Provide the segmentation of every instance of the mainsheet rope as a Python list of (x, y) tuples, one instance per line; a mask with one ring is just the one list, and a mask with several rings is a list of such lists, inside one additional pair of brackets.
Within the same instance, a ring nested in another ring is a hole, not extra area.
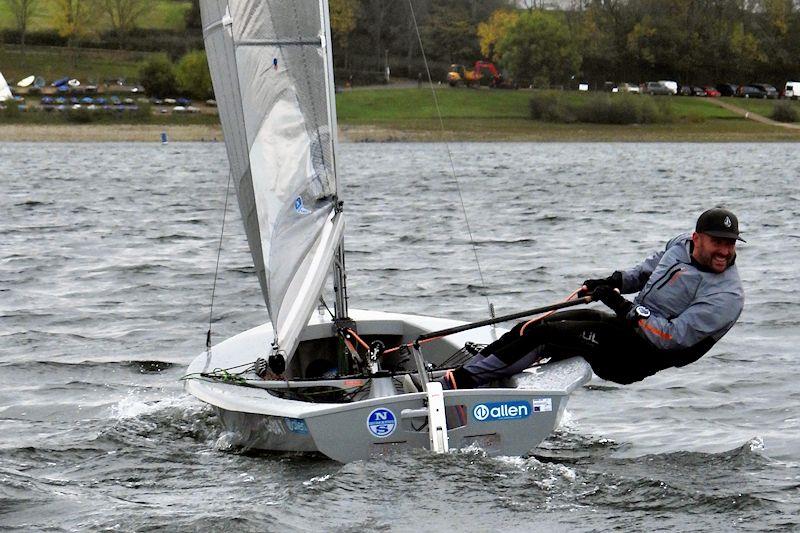
[[(402, 344), (385, 350), (378, 355), (385, 355), (399, 350), (405, 348), (410, 348), (416, 344), (422, 344), (443, 338), (444, 336), (440, 336)], [(520, 330), (520, 336), (524, 335), (524, 331), (528, 326), (538, 322), (552, 315), (557, 310), (553, 310), (534, 317), (526, 322)], [(369, 348), (368, 344), (364, 341), (354, 332), (348, 329), (348, 333), (352, 334), (355, 339), (363, 346)], [(577, 296), (581, 289), (582, 288), (578, 288), (569, 295), (563, 302), (571, 301)]]

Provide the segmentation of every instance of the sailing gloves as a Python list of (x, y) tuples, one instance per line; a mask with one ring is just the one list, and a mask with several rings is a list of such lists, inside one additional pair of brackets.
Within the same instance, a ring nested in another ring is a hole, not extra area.
[(626, 299), (610, 285), (600, 285), (595, 287), (591, 295), (593, 301), (601, 301), (612, 310), (621, 318), (626, 318), (634, 304)]
[(583, 282), (583, 285), (587, 287), (586, 291), (581, 290), (578, 294), (579, 297), (585, 296), (592, 293), (598, 286), (605, 285), (618, 289), (622, 289), (622, 273), (619, 271), (615, 271), (611, 276), (601, 279), (588, 279)]

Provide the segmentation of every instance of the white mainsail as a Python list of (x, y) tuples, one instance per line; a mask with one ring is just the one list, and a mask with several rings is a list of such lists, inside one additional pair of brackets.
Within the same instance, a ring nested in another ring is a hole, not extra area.
[(8, 85), (6, 80), (0, 71), (0, 102), (12, 99), (13, 96)]
[(337, 208), (334, 148), (336, 131), (327, 0), (200, 0), (205, 45), (225, 140), (230, 167), (253, 260), (280, 350), (290, 357), (300, 333), (315, 305), (343, 232), (343, 219)]

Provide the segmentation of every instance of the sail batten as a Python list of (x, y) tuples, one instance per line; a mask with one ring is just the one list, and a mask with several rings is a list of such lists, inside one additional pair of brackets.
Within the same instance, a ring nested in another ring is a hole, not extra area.
[[(336, 183), (334, 163), (335, 118), (330, 113), (332, 97), (328, 30), (323, 25), (327, 18), (326, 3), (314, 0), (200, 0), (207, 53), (231, 170), (235, 183), (246, 234), (266, 305), (281, 349), (291, 348), (313, 308), (330, 264), (327, 259), (339, 244), (330, 240), (329, 235), (341, 235), (340, 214), (336, 214)], [(331, 233), (332, 223), (338, 230)]]
[(252, 46), (311, 46), (320, 47), (323, 45), (322, 40), (318, 38), (315, 40), (303, 40), (281, 39), (248, 40), (241, 41), (236, 43), (237, 47)]

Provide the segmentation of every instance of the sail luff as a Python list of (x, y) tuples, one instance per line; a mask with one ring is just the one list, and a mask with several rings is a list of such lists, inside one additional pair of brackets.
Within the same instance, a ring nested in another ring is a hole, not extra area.
[(338, 179), (338, 171), (336, 163), (336, 155), (338, 152), (338, 122), (336, 110), (335, 93), (335, 84), (333, 68), (332, 43), (330, 20), (329, 0), (320, 0), (321, 27), (324, 32), (324, 43), (325, 60), (324, 65), (326, 81), (326, 100), (331, 143), (332, 169), (335, 180), (335, 197), (339, 198)]
[[(335, 87), (335, 81), (333, 68), (332, 41), (329, 0), (319, 0), (320, 4), (321, 27), (324, 31), (324, 40), (326, 83), (327, 92), (326, 97), (332, 152), (332, 166), (336, 183), (335, 196), (337, 203), (339, 202), (339, 191), (338, 168), (336, 162), (336, 155), (338, 151), (338, 119), (336, 110)], [(335, 302), (334, 307), (336, 320), (346, 319), (348, 315), (344, 238), (343, 234), (338, 243), (333, 262), (333, 278)], [(338, 204), (335, 209), (341, 209)]]
[[(247, 165), (246, 136), (244, 129), (244, 111), (241, 105), (241, 93), (237, 63), (227, 59), (235, 57), (235, 48), (232, 29), (233, 21), (226, 1), (211, 0), (200, 3), (202, 21), (211, 21), (204, 26), (203, 32), (206, 51), (210, 67), (214, 92), (217, 96), (226, 149), (236, 191), (239, 207), (255, 270), (264, 300), (269, 300), (264, 261), (261, 249), (261, 231), (259, 225), (251, 174)], [(236, 98), (227, 98), (223, 95), (232, 95)]]
[(337, 243), (324, 236), (341, 235), (341, 214), (336, 209), (336, 185), (330, 90), (331, 79), (328, 30), (321, 27), (328, 13), (322, 13), (319, 0), (202, 0), (208, 56), (232, 173), (237, 179), (237, 193), (249, 244), (276, 337), (274, 344), (277, 350), (291, 351), (316, 302)]

